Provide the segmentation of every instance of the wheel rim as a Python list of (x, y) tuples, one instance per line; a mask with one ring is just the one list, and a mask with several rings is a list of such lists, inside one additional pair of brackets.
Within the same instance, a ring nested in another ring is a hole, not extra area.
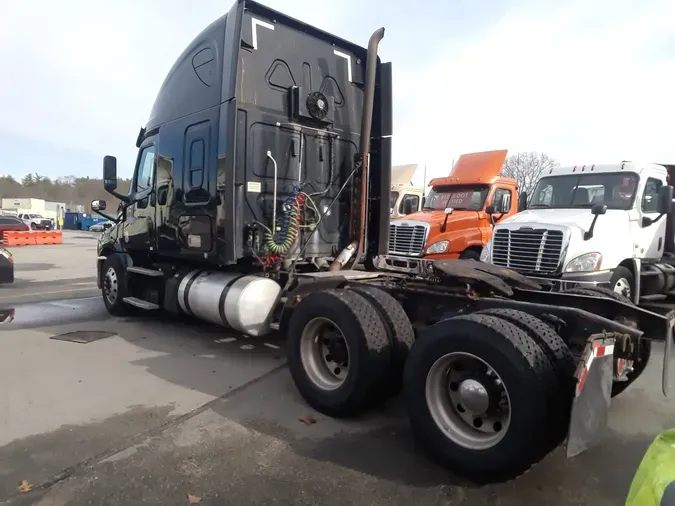
[(625, 278), (621, 278), (614, 284), (614, 292), (618, 293), (628, 298), (631, 298), (631, 289), (629, 281)]
[(493, 447), (501, 441), (507, 432), (511, 418), (509, 393), (499, 375), (483, 360), (472, 354), (460, 352), (453, 352), (440, 357), (433, 365), (427, 374), (425, 391), (427, 405), (434, 421), (440, 430), (451, 440), (458, 445), (471, 450), (483, 450)]
[(103, 286), (104, 290), (104, 295), (107, 300), (110, 304), (114, 304), (117, 300), (118, 294), (118, 280), (116, 272), (114, 268), (110, 267), (107, 271), (105, 277)]
[(333, 321), (323, 317), (317, 317), (308, 322), (302, 333), (300, 341), (300, 354), (302, 363), (306, 373), (314, 385), (321, 390), (330, 391), (340, 388), (348, 375), (349, 363), (349, 352), (347, 343), (341, 330)]

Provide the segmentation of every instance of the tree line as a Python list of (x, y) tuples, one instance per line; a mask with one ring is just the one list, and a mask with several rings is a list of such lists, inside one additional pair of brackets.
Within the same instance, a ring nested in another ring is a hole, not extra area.
[[(46, 201), (66, 203), (66, 208), (75, 209), (78, 204), (88, 213), (92, 200), (103, 199), (107, 201), (109, 209), (116, 209), (119, 201), (104, 190), (102, 179), (96, 178), (68, 176), (52, 179), (35, 173), (26, 175), (19, 180), (10, 175), (0, 176), (0, 198), (29, 198), (42, 199)], [(129, 191), (131, 181), (127, 179), (118, 179), (118, 191), (124, 194)]]
[[(98, 178), (68, 176), (52, 179), (35, 173), (29, 174), (18, 180), (10, 175), (0, 176), (0, 198), (36, 198), (48, 201), (65, 203), (67, 208), (74, 208), (80, 204), (87, 213), (92, 200), (103, 199), (107, 201), (109, 209), (116, 209), (120, 202), (103, 189), (103, 180)], [(510, 177), (516, 180), (521, 191), (526, 190), (530, 196), (538, 178), (543, 171), (560, 166), (558, 162), (547, 154), (539, 152), (522, 152), (511, 156), (506, 159), (501, 174), (505, 177)], [(119, 179), (118, 184), (118, 191), (125, 195), (129, 190), (131, 179)]]

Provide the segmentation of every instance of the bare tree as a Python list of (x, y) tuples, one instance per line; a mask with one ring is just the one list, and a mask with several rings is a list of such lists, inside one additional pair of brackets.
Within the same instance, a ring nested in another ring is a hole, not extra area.
[(525, 191), (531, 196), (537, 181), (542, 172), (560, 166), (557, 161), (544, 153), (538, 152), (525, 152), (510, 156), (506, 159), (502, 169), (502, 176), (512, 178), (516, 180), (520, 191)]

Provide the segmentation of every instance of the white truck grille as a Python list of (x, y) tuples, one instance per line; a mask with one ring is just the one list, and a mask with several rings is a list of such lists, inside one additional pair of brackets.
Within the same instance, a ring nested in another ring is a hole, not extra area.
[(559, 230), (550, 230), (542, 229), (522, 228), (517, 230), (500, 229), (495, 232), (493, 241), (492, 262), (496, 265), (509, 268), (522, 273), (554, 274), (558, 271), (563, 245), (563, 232)]
[(414, 256), (421, 256), (423, 255), (428, 227), (422, 224), (414, 225), (403, 221), (401, 222), (394, 222), (390, 224), (389, 239), (389, 254), (393, 255)]

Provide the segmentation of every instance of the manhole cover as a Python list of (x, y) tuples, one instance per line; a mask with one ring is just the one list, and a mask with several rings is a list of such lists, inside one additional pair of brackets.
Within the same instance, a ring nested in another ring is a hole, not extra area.
[(105, 338), (116, 335), (114, 332), (98, 331), (74, 331), (50, 337), (49, 339), (73, 342), (78, 343), (85, 344)]

